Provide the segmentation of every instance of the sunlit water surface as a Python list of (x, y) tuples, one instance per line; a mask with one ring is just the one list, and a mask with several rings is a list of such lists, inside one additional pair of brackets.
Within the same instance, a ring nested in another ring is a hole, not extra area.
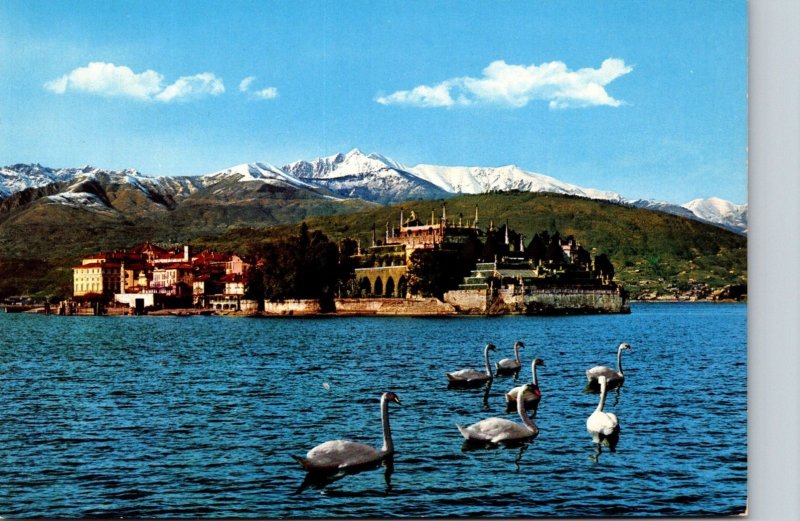
[[(746, 380), (746, 305), (634, 304), (630, 316), (520, 317), (265, 319), (214, 317), (50, 317), (0, 313), (0, 517), (356, 517), (489, 516), (503, 517), (568, 516), (716, 515), (742, 512), (747, 497)], [(380, 468), (349, 476), (324, 486), (301, 488), (305, 473), (291, 458), (328, 439), (345, 438), (380, 446), (379, 396), (383, 390), (395, 390), (403, 404), (389, 407), (396, 452), (392, 474)], [(538, 371), (543, 397), (535, 420), (541, 430), (537, 438), (523, 447), (465, 451), (455, 422), (469, 424), (489, 416), (519, 417), (505, 413), (504, 392), (530, 378), (530, 361), (536, 355), (546, 362)], [(599, 364), (615, 366), (616, 347), (622, 340), (634, 346), (623, 358), (627, 381), (618, 393), (610, 393), (606, 408), (619, 416), (622, 431), (615, 453), (604, 447), (599, 456), (585, 425), (599, 398), (584, 391), (586, 368)], [(482, 367), (482, 348), (488, 340), (499, 346), (492, 358), (510, 357), (515, 340), (525, 341), (523, 372), (517, 377), (497, 377), (487, 396), (483, 390), (447, 390), (445, 373), (468, 366)]]

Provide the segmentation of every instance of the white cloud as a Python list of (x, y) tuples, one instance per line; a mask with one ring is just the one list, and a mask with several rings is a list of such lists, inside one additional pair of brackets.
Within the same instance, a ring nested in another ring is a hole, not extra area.
[(210, 95), (215, 96), (225, 92), (223, 82), (212, 73), (202, 73), (192, 76), (186, 76), (182, 77), (159, 93), (155, 98), (160, 101), (171, 102), (169, 101), (198, 99)]
[(501, 60), (493, 62), (483, 70), (481, 78), (465, 77), (449, 79), (434, 86), (421, 85), (410, 90), (398, 91), (386, 96), (378, 96), (375, 101), (385, 105), (396, 104), (423, 107), (450, 107), (455, 105), (490, 104), (519, 108), (535, 100), (547, 101), (550, 109), (559, 109), (598, 106), (620, 106), (623, 102), (615, 99), (608, 94), (604, 87), (616, 79), (632, 71), (633, 67), (625, 65), (623, 60), (610, 58), (603, 61), (599, 69), (585, 68), (571, 72), (563, 62), (555, 61), (536, 66), (510, 65)]
[(387, 96), (381, 96), (377, 98), (377, 102), (384, 105), (397, 104), (403, 104), (424, 107), (449, 107), (455, 104), (455, 102), (450, 95), (450, 90), (453, 85), (451, 82), (445, 82), (432, 87), (423, 85), (415, 88), (409, 91), (399, 91)]
[(148, 70), (141, 73), (135, 73), (129, 67), (100, 62), (91, 62), (87, 66), (78, 68), (65, 75), (44, 84), (45, 89), (57, 94), (64, 94), (69, 91), (74, 91), (112, 97), (125, 97), (145, 101), (155, 100), (169, 102), (221, 94), (224, 90), (223, 81), (211, 73), (204, 73), (182, 77), (168, 87), (163, 87), (164, 77), (156, 71)]
[(275, 99), (278, 95), (278, 91), (276, 87), (270, 87), (268, 88), (262, 89), (253, 93), (253, 96), (260, 99)]
[(255, 76), (249, 76), (245, 78), (240, 82), (239, 87), (240, 92), (244, 92), (248, 91), (250, 86), (256, 78)]
[[(263, 99), (267, 100), (276, 98), (278, 95), (278, 89), (275, 87), (269, 87), (251, 92), (250, 97), (257, 99)], [(256, 77), (254, 76), (249, 76), (240, 81), (239, 88), (240, 92), (248, 92)]]
[(139, 74), (133, 72), (130, 68), (109, 63), (92, 62), (85, 67), (78, 68), (55, 80), (45, 83), (45, 88), (57, 94), (64, 94), (68, 89), (106, 96), (119, 96), (145, 100), (149, 99), (161, 90), (160, 85), (164, 77), (151, 69)]

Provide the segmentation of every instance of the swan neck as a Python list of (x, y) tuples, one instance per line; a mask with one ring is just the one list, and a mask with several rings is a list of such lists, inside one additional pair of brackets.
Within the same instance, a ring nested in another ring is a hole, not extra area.
[(489, 350), (488, 346), (484, 349), (485, 367), (485, 371), (487, 375), (492, 376), (492, 374), (489, 361)]
[(528, 415), (525, 409), (524, 394), (524, 388), (517, 394), (517, 411), (524, 425), (532, 431), (538, 431), (538, 427), (534, 424)]
[(381, 416), (383, 431), (383, 440), (384, 442), (382, 450), (383, 453), (388, 454), (393, 453), (393, 446), (392, 437), (388, 414), (388, 402), (385, 397), (382, 397), (381, 402)]
[(618, 351), (617, 360), (617, 365), (619, 374), (621, 375), (623, 374), (622, 359), (622, 354), (623, 350), (621, 347)]
[(602, 412), (606, 400), (607, 392), (607, 383), (604, 382), (599, 385), (601, 386), (600, 391), (600, 399), (597, 407), (595, 412)]
[(515, 362), (520, 363), (521, 361), (519, 355), (519, 347), (520, 346), (516, 345), (514, 347), (514, 352)]
[(538, 386), (537, 371), (535, 361), (532, 365), (532, 382), (534, 386)]

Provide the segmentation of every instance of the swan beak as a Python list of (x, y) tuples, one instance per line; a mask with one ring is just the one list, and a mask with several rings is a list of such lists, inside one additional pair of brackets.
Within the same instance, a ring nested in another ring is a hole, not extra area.
[(398, 404), (401, 404), (400, 398), (395, 395), (392, 401), (393, 401)]
[(539, 389), (537, 388), (533, 390), (533, 392), (536, 396), (541, 397), (541, 393)]

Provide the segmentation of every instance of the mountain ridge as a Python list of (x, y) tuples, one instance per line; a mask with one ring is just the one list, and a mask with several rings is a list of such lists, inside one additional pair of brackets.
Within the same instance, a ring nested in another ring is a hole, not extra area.
[[(357, 199), (385, 205), (411, 200), (445, 199), (460, 194), (474, 194), (502, 191), (545, 192), (582, 197), (672, 214), (705, 222), (742, 234), (747, 234), (747, 204), (738, 205), (716, 197), (693, 200), (683, 205), (648, 199), (628, 199), (615, 192), (573, 185), (544, 174), (527, 171), (515, 165), (507, 165), (499, 167), (420, 165), (408, 166), (380, 154), (365, 154), (355, 147), (349, 152), (289, 163), (281, 167), (265, 162), (246, 163), (198, 176), (146, 176), (133, 169), (117, 171), (91, 167), (53, 169), (37, 164), (18, 164), (0, 168), (0, 202), (27, 188), (37, 188), (55, 183), (69, 184), (85, 177), (100, 176), (117, 185), (129, 184), (168, 210), (174, 209), (180, 202), (217, 185), (217, 197), (242, 197), (244, 193), (283, 191), (303, 197), (321, 197), (333, 200)], [(48, 196), (51, 203), (78, 204), (104, 211), (101, 204), (90, 196), (55, 194)], [(242, 188), (248, 183), (254, 186), (249, 189)], [(66, 192), (84, 193), (67, 188)], [(239, 185), (223, 183), (238, 181)]]

